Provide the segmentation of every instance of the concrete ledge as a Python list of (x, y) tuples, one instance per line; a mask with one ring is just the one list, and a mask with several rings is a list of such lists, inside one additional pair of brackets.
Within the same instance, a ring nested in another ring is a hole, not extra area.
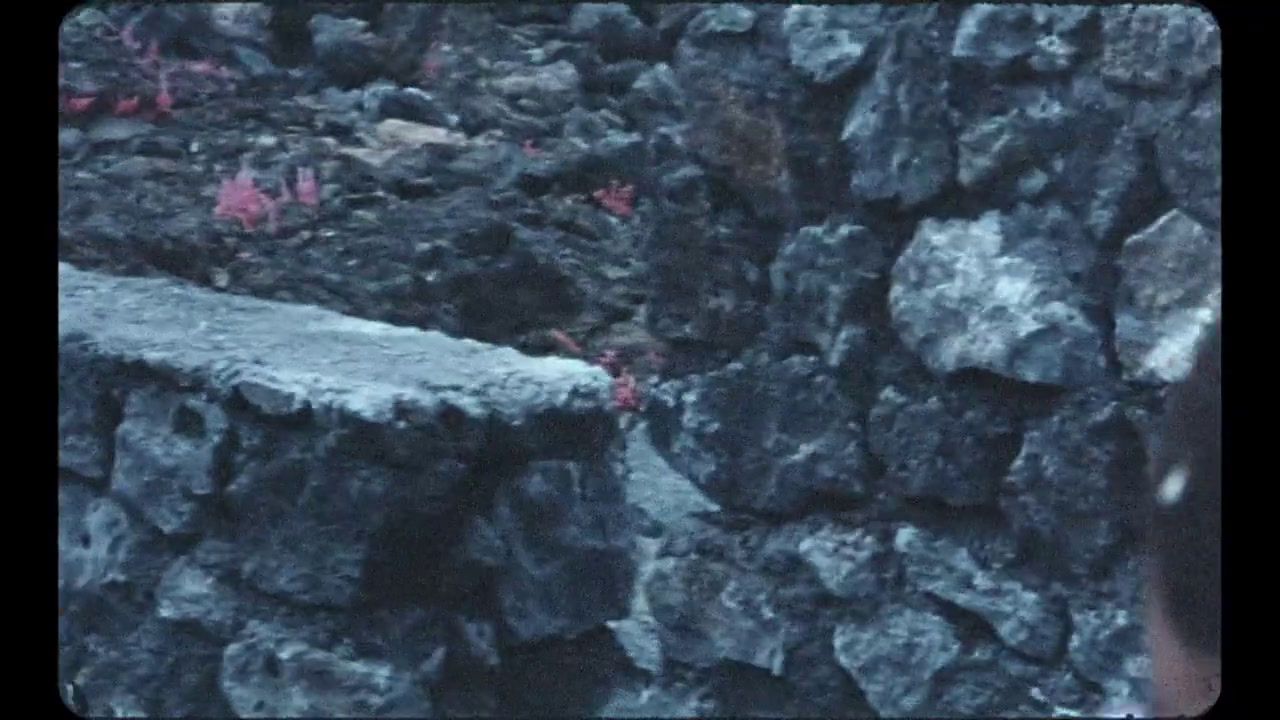
[(548, 409), (583, 413), (608, 407), (610, 386), (604, 371), (577, 360), (527, 357), (513, 349), (345, 316), (321, 309), (214, 292), (162, 280), (114, 277), (80, 271), (60, 263), (59, 344), (86, 344), (97, 354), (132, 362), (222, 391), (236, 389), (266, 412), (307, 408), (336, 411), (373, 422), (387, 422), (399, 416), (433, 414), (450, 405), (470, 416), (491, 415), (511, 424)]

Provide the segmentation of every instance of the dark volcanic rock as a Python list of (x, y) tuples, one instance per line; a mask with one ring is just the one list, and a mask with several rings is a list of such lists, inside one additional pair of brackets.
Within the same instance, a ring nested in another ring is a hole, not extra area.
[(146, 518), (166, 534), (189, 534), (197, 531), (219, 482), (220, 463), (225, 461), (229, 424), (221, 409), (195, 397), (141, 391), (130, 394), (125, 404), (122, 421), (116, 432), (115, 462), (112, 472), (112, 489), (135, 504)]
[(766, 315), (778, 341), (790, 345), (794, 343), (813, 347), (827, 365), (838, 368), (862, 359), (869, 336), (870, 318), (874, 316), (889, 266), (884, 243), (864, 227), (832, 220), (824, 225), (802, 228), (784, 243), (770, 269), (772, 296)]
[(1038, 72), (1066, 71), (1076, 64), (1092, 39), (1086, 33), (1097, 12), (1091, 7), (1056, 7), (1032, 4), (1007, 6), (980, 4), (967, 8), (959, 21), (951, 51), (952, 57), (981, 64), (990, 68), (1005, 68), (1017, 64), (1023, 64)]
[(1000, 503), (1018, 533), (1033, 542), (1038, 560), (1073, 575), (1084, 575), (1097, 569), (1132, 537), (1140, 506), (1144, 457), (1141, 437), (1116, 402), (1085, 395), (1072, 397), (1058, 412), (1030, 427), (1002, 488)]
[(1175, 383), (1190, 372), (1194, 349), (1205, 331), (1220, 314), (1222, 283), (1221, 239), (1217, 233), (1207, 229), (1180, 211), (1174, 209), (1145, 229), (1126, 240), (1118, 258), (1121, 275), (1115, 306), (1115, 335), (1116, 351), (1127, 379), (1148, 383)]
[(876, 70), (848, 112), (840, 138), (850, 154), (853, 170), (850, 187), (855, 198), (865, 201), (896, 201), (901, 207), (914, 207), (935, 197), (951, 182), (955, 171), (952, 131), (945, 113), (947, 91), (946, 64), (936, 61), (945, 51), (943, 43), (948, 30), (937, 6), (915, 6), (901, 9), (908, 14), (897, 27), (877, 63)]
[(1170, 5), (1125, 5), (1102, 12), (1104, 50), (1101, 67), (1101, 76), (1115, 83), (1147, 89), (1168, 90), (1181, 83), (1193, 83), (1204, 79), (1212, 72), (1221, 69), (1221, 39), (1216, 23), (1208, 12), (1199, 7)]
[(942, 374), (968, 368), (985, 370), (1026, 382), (1078, 387), (1099, 381), (1106, 371), (1101, 332), (1084, 312), (1085, 297), (1069, 280), (1061, 266), (1018, 246), (1003, 233), (1000, 213), (986, 212), (979, 220), (922, 221), (912, 241), (894, 265), (889, 301), (894, 325), (905, 344), (914, 349), (934, 372)]
[(960, 656), (961, 645), (948, 622), (938, 615), (910, 607), (887, 608), (866, 624), (846, 624), (835, 628), (832, 640), (834, 653), (840, 664), (856, 682), (872, 707), (882, 716), (906, 716), (916, 714), (923, 710), (940, 673)]
[(506, 550), (496, 590), (504, 619), (516, 642), (531, 642), (548, 638), (574, 636), (610, 620), (625, 616), (634, 572), (630, 557), (630, 522), (619, 479), (601, 468), (589, 468), (570, 463), (546, 462), (533, 464), (524, 472), (506, 482), (498, 492), (492, 522), (496, 537)]
[(867, 457), (861, 424), (856, 420), (853, 406), (841, 397), (835, 383), (815, 359), (793, 358), (776, 364), (733, 364), (705, 376), (667, 383), (654, 391), (652, 419), (656, 444), (677, 468), (718, 502), (730, 507), (759, 513), (792, 514), (826, 497), (859, 498), (867, 492)]
[(351, 88), (378, 77), (386, 57), (386, 42), (369, 31), (369, 23), (356, 18), (337, 18), (327, 15), (314, 15), (309, 22), (316, 62), (339, 87)]
[(995, 501), (999, 482), (1016, 452), (1018, 438), (1010, 419), (995, 409), (971, 403), (969, 399), (940, 393), (923, 400), (910, 397), (894, 386), (887, 386), (881, 393), (867, 420), (870, 448), (886, 465), (886, 490), (907, 497), (935, 499), (956, 507), (991, 504)]

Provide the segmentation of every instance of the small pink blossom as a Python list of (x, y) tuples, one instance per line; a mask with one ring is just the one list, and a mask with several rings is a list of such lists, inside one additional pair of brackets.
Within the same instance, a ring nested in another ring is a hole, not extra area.
[(170, 93), (167, 74), (160, 75), (159, 90), (154, 100), (157, 114), (164, 115), (171, 115), (174, 101), (174, 99)]
[(615, 379), (613, 389), (613, 398), (615, 406), (620, 410), (627, 411), (637, 411), (640, 407), (641, 399), (639, 389), (635, 378), (628, 372), (624, 372)]
[(73, 114), (79, 114), (88, 110), (96, 101), (96, 96), (82, 96), (78, 97), (70, 97), (66, 99), (66, 105), (69, 112)]
[(114, 114), (118, 116), (133, 115), (138, 109), (140, 101), (137, 96), (132, 96), (134, 97), (119, 99), (115, 105)]
[(298, 202), (312, 208), (317, 208), (320, 200), (319, 187), (316, 180), (314, 170), (308, 167), (299, 167), (296, 172), (295, 194)]
[(252, 173), (247, 167), (240, 170), (234, 178), (223, 181), (219, 191), (214, 215), (218, 218), (239, 220), (245, 230), (253, 230), (264, 216), (275, 212), (275, 205), (272, 200), (256, 187)]
[(609, 187), (600, 189), (594, 192), (593, 196), (599, 204), (617, 215), (625, 217), (633, 214), (634, 190), (634, 185), (621, 186), (617, 181), (611, 181)]

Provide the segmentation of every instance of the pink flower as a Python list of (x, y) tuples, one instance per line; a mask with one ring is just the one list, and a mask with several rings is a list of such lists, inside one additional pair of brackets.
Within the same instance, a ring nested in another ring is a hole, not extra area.
[(593, 196), (601, 205), (615, 214), (626, 217), (633, 213), (634, 189), (633, 185), (620, 186), (617, 181), (611, 181), (609, 187), (594, 191)]
[(79, 114), (88, 110), (96, 102), (96, 96), (83, 96), (79, 97), (70, 97), (66, 99), (66, 105), (69, 112), (73, 114)]
[(139, 106), (139, 99), (136, 95), (132, 97), (118, 100), (114, 109), (114, 114), (118, 116), (130, 115), (136, 112)]
[(625, 372), (615, 379), (613, 389), (613, 398), (615, 406), (620, 410), (627, 411), (634, 411), (639, 409), (641, 400), (639, 390), (635, 379), (630, 373)]
[(298, 168), (296, 173), (295, 194), (298, 202), (313, 208), (318, 207), (320, 198), (318, 186), (313, 169), (309, 168)]
[(154, 99), (157, 113), (163, 115), (171, 115), (174, 100), (169, 91), (167, 75), (162, 74), (160, 80), (159, 91)]
[(239, 220), (245, 230), (253, 230), (264, 215), (275, 212), (275, 206), (272, 200), (256, 187), (251, 171), (246, 167), (239, 171), (234, 179), (223, 180), (219, 191), (214, 215), (218, 218)]

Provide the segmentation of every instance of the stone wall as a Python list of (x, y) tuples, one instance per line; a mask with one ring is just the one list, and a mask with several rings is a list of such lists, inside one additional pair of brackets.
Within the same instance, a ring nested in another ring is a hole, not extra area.
[[(179, 51), (178, 36), (232, 61), (269, 103), (193, 102), (185, 125), (80, 117), (63, 132), (62, 258), (107, 271), (178, 275), (188, 281), (128, 279), (59, 266), (60, 679), (92, 714), (211, 715), (1094, 716), (1105, 703), (1146, 700), (1150, 669), (1142, 637), (1139, 544), (1147, 433), (1221, 303), (1221, 47), (1212, 17), (1191, 6), (599, 4), (523, 4), (448, 6), (146, 8), (138, 26)], [(319, 155), (325, 200), (317, 214), (291, 206), (274, 238), (216, 226), (196, 189), (207, 167), (233, 172), (249, 136), (261, 167), (290, 168)], [(606, 343), (664, 348), (663, 367), (642, 377), (640, 412), (618, 412), (606, 373), (581, 361), (526, 355), (532, 337), (571, 322)], [(88, 11), (63, 39), (90, 59), (66, 72), (115, 76)], [(592, 205), (592, 192), (618, 180), (635, 187), (623, 211)], [(383, 148), (389, 126), (454, 143)], [(414, 47), (443, 69), (424, 92)]]
[(433, 689), (450, 678), (492, 670), (505, 646), (579, 634), (625, 614), (632, 583), (631, 526), (617, 464), (619, 447), (604, 372), (578, 361), (530, 358), (508, 349), (336, 315), (327, 311), (212, 293), (164, 281), (119, 279), (61, 267), (59, 382), (60, 667), (100, 712), (212, 716), (423, 715), (472, 700)]

